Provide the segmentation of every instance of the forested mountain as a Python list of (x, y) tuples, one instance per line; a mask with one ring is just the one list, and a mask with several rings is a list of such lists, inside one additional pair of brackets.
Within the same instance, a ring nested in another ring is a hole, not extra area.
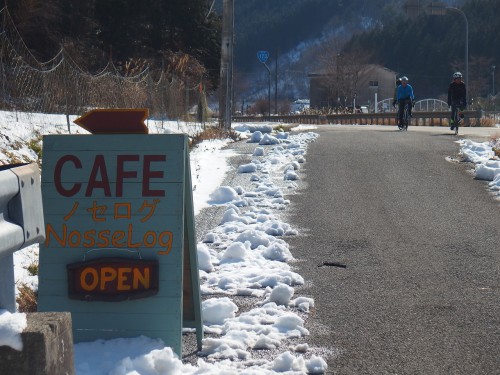
[[(308, 73), (320, 70), (330, 56), (351, 51), (363, 51), (367, 62), (378, 63), (409, 77), (420, 97), (438, 95), (443, 92), (454, 69), (464, 70), (464, 22), (459, 13), (442, 17), (423, 15), (407, 16), (404, 6), (406, 0), (234, 0), (235, 20), (235, 95), (245, 97), (246, 101), (256, 99), (267, 87), (267, 72), (256, 58), (258, 50), (268, 50), (271, 56), (268, 63), (277, 82), (280, 97), (290, 99), (308, 96)], [(73, 59), (90, 71), (97, 72), (111, 59), (125, 74), (132, 74), (148, 66), (187, 69), (181, 65), (185, 56), (195, 63), (200, 63), (215, 88), (219, 80), (222, 0), (215, 0), (215, 11), (209, 13), (213, 0), (6, 0), (6, 6), (26, 44), (36, 57), (43, 61), (52, 58), (63, 46)], [(469, 72), (470, 90), (479, 95), (487, 95), (492, 72), (491, 66), (500, 61), (500, 0), (444, 0), (448, 6), (460, 7), (466, 13), (469, 26)], [(414, 0), (412, 2), (425, 6), (429, 0)]]
[[(405, 14), (405, 1), (353, 0), (289, 0), (285, 1), (269, 0), (235, 0), (235, 55), (236, 71), (249, 80), (260, 80), (260, 86), (265, 89), (266, 72), (256, 58), (256, 51), (267, 49), (270, 53), (269, 67), (274, 68), (274, 59), (278, 54), (281, 79), (281, 91), (290, 91), (289, 97), (297, 97), (298, 92), (307, 95), (307, 86), (293, 91), (289, 83), (291, 74), (297, 87), (308, 73), (322, 68), (326, 56), (357, 50), (363, 52), (368, 62), (382, 64), (398, 73), (409, 76), (420, 98), (443, 95), (454, 70), (464, 71), (465, 25), (463, 18), (457, 11), (442, 17), (426, 15), (415, 16)], [(469, 28), (469, 80), (471, 96), (484, 96), (491, 92), (492, 64), (500, 65), (500, 0), (495, 0), (444, 1), (445, 5), (460, 8), (466, 14)], [(431, 1), (421, 0), (414, 2), (425, 8)], [(498, 86), (500, 75), (494, 76)], [(256, 77), (257, 71), (264, 77)]]
[[(265, 95), (267, 74), (257, 59), (256, 52), (264, 49), (270, 52), (268, 64), (272, 70), (278, 69), (278, 90), (282, 96), (292, 98), (308, 94), (307, 74), (321, 69), (327, 59), (331, 56), (355, 50), (363, 51), (368, 63), (379, 63), (399, 73), (408, 75), (419, 90), (419, 97), (443, 95), (454, 69), (464, 70), (464, 21), (458, 13), (443, 17), (407, 14), (405, 8), (406, 0), (289, 0), (285, 1), (269, 0), (235, 0), (235, 70), (244, 82), (240, 85), (250, 91), (252, 86), (260, 87), (261, 93), (255, 92), (249, 96)], [(465, 9), (469, 24), (469, 63), (470, 77), (476, 84), (470, 86), (476, 94), (483, 94), (487, 89), (486, 79), (491, 76), (491, 64), (498, 59), (498, 27), (500, 20), (497, 16), (500, 0), (444, 0), (445, 5)], [(422, 14), (431, 0), (413, 0), (414, 4), (420, 5)], [(220, 10), (222, 0), (217, 0)]]
[[(395, 71), (409, 76), (415, 84), (419, 97), (435, 96), (445, 91), (454, 70), (465, 71), (465, 20), (459, 12), (453, 11), (443, 17), (427, 15), (422, 15), (413, 19), (405, 17), (395, 19), (374, 29), (354, 36), (345, 46), (345, 50), (361, 50), (370, 55), (370, 60), (385, 66)], [(471, 97), (485, 96), (492, 92), (492, 65), (500, 63), (500, 0), (469, 0), (461, 8), (468, 20), (469, 42), (469, 88)]]
[[(372, 28), (387, 18), (393, 17), (397, 8), (401, 13), (404, 0), (302, 0), (247, 0), (241, 1), (235, 0), (235, 57), (237, 66), (244, 70), (251, 67), (256, 59), (256, 52), (263, 49), (273, 52), (279, 51), (283, 53), (293, 49), (298, 45), (305, 42), (331, 36), (343, 40), (351, 36), (354, 32)], [(218, 0), (219, 4), (223, 1)]]
[(175, 54), (184, 54), (204, 65), (212, 82), (218, 83), (220, 59), (221, 19), (215, 12), (207, 16), (211, 1), (205, 0), (15, 0), (6, 0), (6, 6), (27, 46), (38, 59), (45, 61), (52, 58), (63, 46), (73, 59), (88, 69), (97, 71), (103, 68), (110, 59), (123, 70), (123, 74), (130, 74), (151, 65), (158, 67), (171, 63)]
[[(403, 11), (402, 5), (405, 0), (248, 0), (234, 0), (235, 46), (234, 52), (235, 72), (235, 100), (243, 102), (252, 101), (267, 94), (267, 72), (257, 58), (257, 51), (266, 50), (270, 53), (268, 64), (272, 71), (273, 86), (277, 86), (278, 96), (283, 99), (303, 98), (309, 96), (308, 81), (308, 73), (321, 68), (321, 62), (326, 49), (336, 49), (339, 53), (341, 47), (354, 33), (370, 29), (389, 18), (395, 17)], [(216, 9), (220, 14), (223, 0), (216, 0)]]

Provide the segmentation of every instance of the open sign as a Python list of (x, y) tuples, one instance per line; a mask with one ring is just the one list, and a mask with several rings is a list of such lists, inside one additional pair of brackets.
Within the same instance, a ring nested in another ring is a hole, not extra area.
[(125, 258), (102, 258), (94, 260), (70, 264), (67, 265), (68, 279), (68, 292), (69, 298), (73, 299), (91, 301), (95, 300), (102, 301), (121, 301), (149, 297), (158, 293), (158, 273), (158, 261), (154, 260), (137, 260)]

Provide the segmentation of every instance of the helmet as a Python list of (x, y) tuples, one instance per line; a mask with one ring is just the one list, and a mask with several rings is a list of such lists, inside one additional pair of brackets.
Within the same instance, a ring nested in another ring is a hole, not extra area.
[(456, 72), (453, 74), (453, 78), (455, 79), (458, 78), (462, 78), (462, 74), (460, 72)]
[(404, 82), (408, 82), (408, 78), (406, 76), (402, 76), (404, 77), (401, 77), (401, 81)]

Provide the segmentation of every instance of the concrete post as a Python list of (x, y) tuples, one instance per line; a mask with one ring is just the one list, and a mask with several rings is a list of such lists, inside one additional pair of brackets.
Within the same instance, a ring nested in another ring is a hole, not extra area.
[(8, 346), (0, 346), (0, 374), (25, 375), (75, 375), (74, 365), (73, 342), (71, 316), (69, 312), (48, 312), (46, 313), (35, 313), (27, 314), (27, 327), (21, 335), (23, 344), (23, 351), (18, 351)]

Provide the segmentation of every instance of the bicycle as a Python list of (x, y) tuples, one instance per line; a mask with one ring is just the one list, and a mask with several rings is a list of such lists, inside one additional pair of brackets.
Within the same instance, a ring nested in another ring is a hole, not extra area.
[(451, 131), (455, 130), (455, 135), (458, 135), (459, 126), (461, 123), (464, 117), (463, 110), (462, 108), (457, 108), (453, 111), (452, 109), (453, 115), (452, 120), (454, 121), (453, 122), (450, 128)]
[(405, 100), (404, 103), (404, 107), (403, 112), (402, 121), (400, 122), (398, 117), (398, 126), (399, 130), (408, 130), (408, 126), (410, 122), (411, 117), (410, 114), (410, 109), (411, 101), (409, 100)]

